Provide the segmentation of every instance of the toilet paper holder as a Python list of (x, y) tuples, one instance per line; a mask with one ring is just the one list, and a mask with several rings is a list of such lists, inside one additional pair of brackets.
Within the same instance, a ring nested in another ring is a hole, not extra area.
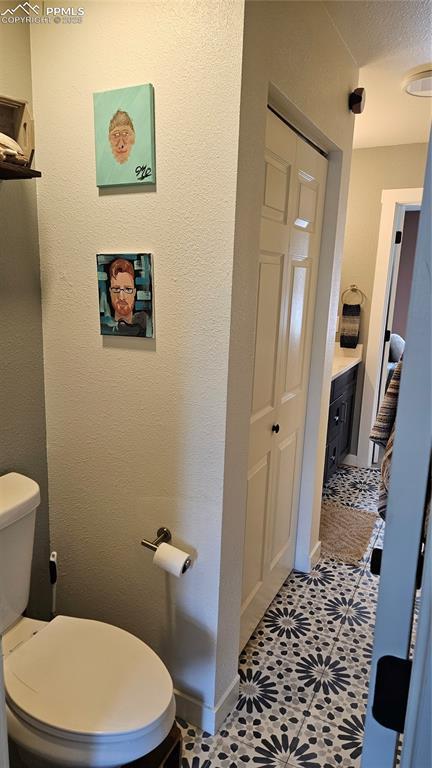
[[(151, 541), (143, 539), (140, 544), (154, 552), (156, 552), (160, 544), (165, 543), (169, 543), (172, 539), (172, 535), (170, 531), (167, 527), (160, 527), (157, 532), (157, 536), (155, 540)], [(184, 564), (183, 569), (183, 573), (187, 571), (190, 567), (192, 563), (191, 558), (187, 558)]]
[(149, 541), (145, 539), (141, 540), (141, 544), (147, 548), (155, 552), (160, 544), (164, 542), (168, 543), (172, 540), (172, 535), (169, 529), (165, 527), (160, 527), (157, 532), (157, 538), (153, 541)]

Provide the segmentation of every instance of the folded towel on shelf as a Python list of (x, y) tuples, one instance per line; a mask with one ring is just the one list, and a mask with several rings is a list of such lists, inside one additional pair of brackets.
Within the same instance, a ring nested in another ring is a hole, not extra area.
[(340, 333), (340, 346), (347, 348), (354, 348), (357, 346), (359, 339), (361, 304), (349, 304), (343, 303)]
[(9, 136), (0, 132), (0, 160), (3, 161), (12, 162), (24, 165), (28, 163), (28, 157), (25, 156), (19, 144)]

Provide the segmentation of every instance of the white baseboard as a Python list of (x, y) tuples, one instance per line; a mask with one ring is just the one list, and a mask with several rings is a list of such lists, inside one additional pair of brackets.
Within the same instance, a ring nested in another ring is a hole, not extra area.
[(305, 573), (310, 573), (318, 562), (320, 558), (321, 552), (321, 541), (318, 541), (311, 552), (304, 557), (296, 555), (294, 566), (295, 570)]
[(210, 707), (197, 699), (175, 689), (174, 691), (176, 699), (176, 713), (179, 717), (213, 735), (219, 730), (223, 722), (227, 716), (235, 707), (238, 699), (239, 687), (239, 677), (238, 674), (214, 707)]
[(310, 554), (310, 570), (314, 570), (313, 569), (318, 562), (320, 558), (321, 552), (321, 541), (319, 540), (316, 544), (311, 553)]

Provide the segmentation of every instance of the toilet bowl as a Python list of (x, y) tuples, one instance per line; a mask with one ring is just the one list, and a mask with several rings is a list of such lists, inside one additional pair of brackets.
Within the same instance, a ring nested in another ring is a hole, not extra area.
[(145, 643), (122, 629), (98, 621), (59, 616), (48, 623), (22, 618), (3, 636), (4, 668), (8, 731), (27, 764), (33, 768), (39, 764), (75, 768), (116, 768), (147, 754), (163, 742), (174, 724), (175, 705), (171, 678), (162, 661)]
[(75, 768), (117, 768), (149, 753), (164, 741), (174, 723), (175, 707), (171, 677), (161, 660), (145, 643), (122, 629), (97, 621), (60, 616), (48, 623), (21, 618), (28, 603), (35, 519), (40, 500), (40, 487), (31, 479), (14, 471), (0, 477), (0, 627), (1, 649), (4, 655), (4, 675), (8, 732), (28, 766), (35, 768), (39, 764)]

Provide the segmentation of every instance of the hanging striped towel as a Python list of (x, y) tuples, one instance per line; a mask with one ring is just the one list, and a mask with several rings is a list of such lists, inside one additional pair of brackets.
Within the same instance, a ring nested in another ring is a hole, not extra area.
[(395, 422), (385, 449), (381, 467), (381, 474), (378, 491), (378, 508), (377, 510), (380, 517), (385, 521), (386, 515), (391, 471), (395, 433)]
[(396, 417), (402, 368), (402, 360), (396, 366), (392, 377), (378, 412), (376, 421), (371, 432), (370, 437), (371, 441), (385, 448), (384, 455), (381, 467), (381, 476), (379, 486), (378, 513), (383, 520), (386, 515), (388, 492), (389, 488), (395, 431)]
[(376, 444), (385, 448), (389, 440), (393, 429), (396, 416), (402, 367), (402, 360), (396, 366), (385, 394), (377, 414), (376, 420), (370, 435), (370, 440)]
[[(386, 520), (387, 505), (391, 473), (393, 451), (396, 427), (396, 418), (403, 361), (401, 359), (397, 364), (378, 412), (376, 421), (370, 435), (371, 441), (385, 448), (384, 454), (381, 466), (381, 476), (379, 486), (378, 513), (382, 519)], [(431, 494), (432, 476), (430, 472), (426, 496), (423, 529), (423, 540), (425, 540), (428, 527), (432, 504)]]
[(347, 348), (356, 348), (359, 339), (361, 304), (349, 304), (343, 303), (342, 316), (340, 334), (340, 346)]

